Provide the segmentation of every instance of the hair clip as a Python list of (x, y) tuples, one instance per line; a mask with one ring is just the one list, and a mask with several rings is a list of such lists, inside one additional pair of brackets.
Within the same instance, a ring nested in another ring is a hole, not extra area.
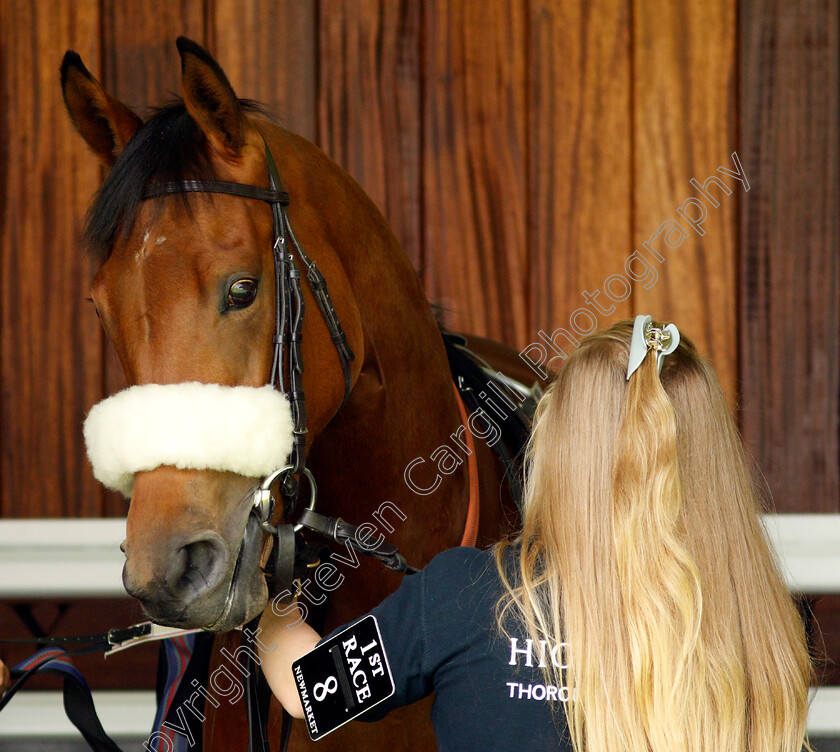
[(627, 374), (628, 381), (634, 371), (638, 369), (650, 349), (657, 350), (657, 362), (658, 372), (661, 372), (664, 357), (674, 352), (680, 341), (680, 335), (678, 329), (673, 323), (661, 328), (653, 326), (651, 315), (638, 315), (635, 319), (630, 351)]

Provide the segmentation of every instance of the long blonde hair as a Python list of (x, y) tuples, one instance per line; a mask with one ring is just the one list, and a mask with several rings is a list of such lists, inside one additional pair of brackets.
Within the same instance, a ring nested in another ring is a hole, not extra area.
[[(759, 521), (760, 501), (739, 436), (714, 372), (684, 337), (676, 351), (665, 358), (660, 378), (651, 352), (629, 381), (625, 379), (633, 324), (625, 321), (587, 339), (569, 358), (540, 403), (529, 447), (522, 534), (496, 547), (497, 564), (506, 589), (498, 608), (500, 625), (507, 630), (511, 619), (524, 626), (530, 638), (564, 646), (562, 665), (545, 667), (546, 680), (567, 688), (564, 710), (575, 752), (800, 752), (804, 739), (811, 665), (802, 623), (778, 570)], [(518, 546), (518, 558), (511, 569), (506, 553)]]

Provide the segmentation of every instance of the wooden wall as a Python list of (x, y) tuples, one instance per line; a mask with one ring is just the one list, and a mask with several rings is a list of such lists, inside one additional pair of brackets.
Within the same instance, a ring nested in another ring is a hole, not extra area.
[(837, 52), (840, 17), (837, 0), (786, 3), (781, 0), (744, 0), (741, 9), (742, 46), (740, 119), (742, 148), (753, 185), (740, 217), (740, 290), (742, 426), (781, 509), (836, 512), (840, 509), (840, 244), (840, 168), (839, 155), (840, 57)]
[[(450, 326), (495, 337), (520, 349), (561, 327), (583, 330), (643, 311), (676, 321), (713, 360), (781, 511), (840, 511), (838, 320), (838, 0), (708, 0), (173, 0), (139, 3), (111, 0), (0, 1), (0, 516), (94, 516), (123, 513), (123, 503), (98, 489), (84, 459), (80, 428), (86, 409), (123, 382), (86, 295), (90, 272), (77, 244), (85, 209), (103, 174), (69, 124), (61, 102), (57, 69), (66, 48), (76, 49), (114, 95), (135, 106), (158, 104), (179, 90), (179, 65), (173, 38), (182, 33), (210, 46), (240, 95), (262, 100), (284, 125), (314, 140), (355, 176), (382, 209), (422, 276), (429, 298), (447, 306)], [(716, 168), (734, 169), (731, 154), (737, 151), (751, 190)], [(699, 233), (676, 210), (695, 216), (700, 197), (708, 213)], [(678, 235), (652, 237), (671, 219), (688, 228), (681, 243)], [(690, 183), (717, 176), (731, 193), (709, 183), (710, 198)], [(625, 299), (620, 299), (629, 274), (637, 277)]]

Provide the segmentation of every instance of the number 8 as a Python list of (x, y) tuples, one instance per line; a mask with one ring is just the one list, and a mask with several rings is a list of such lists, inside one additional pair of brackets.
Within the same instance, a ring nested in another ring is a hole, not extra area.
[(338, 689), (338, 682), (336, 677), (332, 676), (327, 679), (327, 682), (320, 683), (316, 683), (313, 689), (314, 699), (320, 702), (323, 701), (327, 694), (332, 694)]

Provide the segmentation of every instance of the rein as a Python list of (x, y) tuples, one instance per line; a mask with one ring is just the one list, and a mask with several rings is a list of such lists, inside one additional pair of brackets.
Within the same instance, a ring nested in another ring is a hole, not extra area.
[(473, 437), (468, 424), (467, 410), (457, 386), (453, 380), (453, 386), (464, 432), (467, 449), (467, 459), (469, 479), (469, 498), (468, 509), (463, 536), (459, 546), (475, 547), (478, 531), (480, 503), (478, 465)]

